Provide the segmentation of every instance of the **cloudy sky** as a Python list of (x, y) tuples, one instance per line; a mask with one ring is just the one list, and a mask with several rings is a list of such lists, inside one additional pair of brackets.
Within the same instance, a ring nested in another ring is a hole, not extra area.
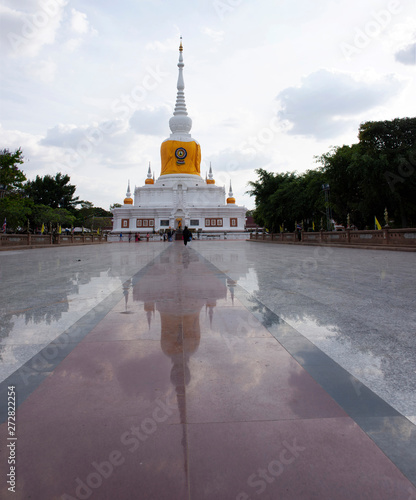
[(369, 120), (383, 120), (416, 115), (415, 79), (416, 0), (117, 0), (0, 0), (1, 85), (0, 102), (0, 148), (22, 149), (26, 160), (23, 169), (28, 178), (61, 172), (70, 175), (79, 197), (107, 209), (124, 198), (128, 180), (134, 185), (143, 186), (149, 163), (157, 178), (160, 173), (160, 143), (170, 135), (168, 121), (175, 105), (179, 37), (183, 36), (185, 93), (188, 112), (193, 121), (192, 136), (202, 145), (201, 174), (204, 178), (211, 162), (217, 184), (228, 186), (231, 179), (237, 203), (253, 208), (253, 200), (246, 193), (248, 180), (256, 180), (254, 170), (259, 167), (275, 172), (296, 171), (300, 173), (317, 167), (314, 157), (326, 152), (333, 146), (356, 143), (359, 124)]

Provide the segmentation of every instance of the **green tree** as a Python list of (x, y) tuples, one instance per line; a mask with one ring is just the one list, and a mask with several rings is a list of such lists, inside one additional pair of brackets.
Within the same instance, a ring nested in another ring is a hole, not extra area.
[(416, 221), (416, 118), (404, 118), (391, 121), (375, 122), (366, 122), (361, 125), (359, 131), (359, 143), (349, 146), (336, 147), (329, 152), (319, 157), (318, 161), (323, 165), (323, 171), (330, 186), (332, 208), (336, 221), (345, 223), (347, 214), (350, 213), (350, 220), (359, 227), (373, 227), (374, 216), (382, 217), (386, 207), (389, 215), (395, 219), (397, 225), (406, 226)]
[(337, 222), (346, 225), (348, 213), (350, 216), (350, 221), (356, 225), (361, 226), (366, 223), (367, 213), (363, 218), (363, 211), (367, 210), (363, 203), (363, 179), (364, 173), (362, 168), (361, 155), (361, 147), (357, 144), (350, 146), (334, 147), (327, 153), (316, 158), (318, 162), (323, 165), (322, 169), (325, 181), (330, 187), (330, 203), (333, 216)]
[(27, 229), (27, 222), (32, 213), (33, 207), (33, 202), (30, 200), (22, 198), (18, 195), (12, 194), (0, 199), (0, 219), (2, 224), (5, 219), (7, 220), (7, 230), (12, 232), (18, 230), (19, 228), (23, 229)]
[(290, 230), (294, 228), (294, 222), (303, 222), (307, 225), (314, 221), (316, 226), (324, 215), (326, 208), (322, 184), (330, 184), (330, 207), (335, 220), (345, 225), (349, 213), (351, 222), (358, 227), (373, 227), (375, 215), (383, 219), (385, 207), (398, 225), (406, 226), (416, 224), (416, 118), (404, 118), (390, 121), (376, 122), (365, 122), (360, 126), (358, 144), (333, 148), (328, 152), (316, 158), (322, 166), (318, 169), (308, 171), (300, 176), (295, 173), (271, 173), (261, 169), (255, 170), (259, 180), (248, 182), (251, 189), (247, 192), (255, 198), (254, 218), (258, 224), (276, 231), (279, 225), (283, 225)]
[(312, 170), (300, 175), (293, 173), (270, 173), (258, 168), (256, 172), (260, 178), (256, 181), (250, 181), (248, 185), (253, 188), (247, 192), (255, 198), (256, 207), (254, 211), (255, 222), (275, 232), (282, 226), (290, 230), (294, 230), (295, 221), (300, 222), (304, 221), (305, 227), (320, 219), (322, 211), (324, 214), (324, 202), (321, 191), (321, 187), (323, 180), (323, 173), (319, 170)]
[(13, 153), (12, 153), (7, 149), (0, 150), (0, 188), (4, 193), (5, 195), (14, 192), (23, 188), (23, 183), (27, 180), (25, 175), (17, 166), (24, 163), (22, 150), (20, 148)]
[(43, 223), (48, 229), (51, 225), (56, 228), (58, 225), (65, 226), (69, 226), (74, 225), (76, 217), (69, 211), (65, 209), (61, 208), (54, 209), (48, 206), (39, 204), (33, 206), (30, 221), (32, 227), (40, 228)]
[(416, 118), (398, 118), (390, 121), (365, 122), (361, 125), (358, 136), (362, 150), (362, 159), (365, 170), (365, 182), (369, 184), (363, 193), (378, 213), (386, 206), (390, 215), (400, 222), (403, 227), (409, 226), (409, 221), (416, 224)]
[(81, 209), (77, 210), (76, 217), (76, 225), (81, 226), (87, 227), (91, 229), (95, 229), (107, 227), (112, 225), (111, 222), (113, 215), (111, 212), (104, 209), (100, 207), (94, 207), (93, 203), (87, 201), (81, 202)]
[(53, 177), (47, 174), (43, 177), (37, 176), (34, 181), (28, 181), (25, 187), (26, 195), (33, 200), (35, 204), (45, 205), (54, 208), (64, 208), (73, 211), (77, 205), (81, 203), (78, 197), (73, 197), (77, 186), (69, 184), (70, 179), (69, 175), (58, 173)]

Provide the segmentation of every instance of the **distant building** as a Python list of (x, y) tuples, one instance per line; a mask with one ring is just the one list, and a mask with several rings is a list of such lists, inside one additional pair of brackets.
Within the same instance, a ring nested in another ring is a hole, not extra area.
[(149, 164), (147, 177), (143, 186), (134, 188), (134, 200), (133, 200), (129, 181), (125, 200), (122, 207), (113, 209), (113, 233), (146, 232), (167, 229), (181, 229), (187, 225), (190, 229), (210, 232), (217, 231), (225, 232), (244, 231), (246, 207), (237, 205), (230, 184), (227, 199), (224, 187), (217, 186), (210, 166), (208, 177), (204, 180), (200, 174), (201, 150), (199, 143), (191, 137), (192, 120), (187, 113), (184, 94), (183, 64), (183, 49), (181, 41), (179, 51), (177, 94), (176, 103), (173, 115), (169, 121), (171, 133), (169, 138), (161, 143), (161, 172), (156, 181)]
[(245, 229), (248, 231), (256, 231), (263, 230), (263, 228), (259, 226), (259, 225), (255, 223), (253, 216), (247, 216), (246, 218)]

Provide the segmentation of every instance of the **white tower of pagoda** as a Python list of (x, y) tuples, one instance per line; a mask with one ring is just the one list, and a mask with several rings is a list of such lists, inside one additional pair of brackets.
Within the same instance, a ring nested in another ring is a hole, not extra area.
[(161, 143), (161, 175), (155, 180), (149, 164), (145, 184), (141, 187), (136, 187), (134, 193), (134, 204), (130, 200), (130, 183), (123, 207), (114, 209), (113, 233), (146, 232), (153, 230), (182, 229), (186, 224), (191, 230), (202, 232), (244, 231), (246, 207), (237, 206), (230, 186), (227, 200), (225, 200), (225, 186), (216, 186), (211, 165), (208, 178), (204, 179), (200, 177), (201, 148), (199, 144), (191, 135), (192, 121), (188, 114), (185, 101), (183, 71), (184, 67), (182, 38), (179, 48), (178, 76), (176, 101), (173, 116), (169, 119), (170, 136)]

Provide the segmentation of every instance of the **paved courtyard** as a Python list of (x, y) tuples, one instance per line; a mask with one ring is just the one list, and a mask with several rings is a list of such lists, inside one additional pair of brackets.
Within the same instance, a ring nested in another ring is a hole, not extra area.
[[(414, 253), (322, 247), (300, 247), (231, 240), (225, 241), (193, 241), (187, 248), (180, 242), (122, 243), (0, 252), (0, 470), (0, 498), (29, 499), (155, 499), (159, 500), (338, 499), (416, 499), (416, 257)], [(17, 422), (12, 418), (15, 400)]]

